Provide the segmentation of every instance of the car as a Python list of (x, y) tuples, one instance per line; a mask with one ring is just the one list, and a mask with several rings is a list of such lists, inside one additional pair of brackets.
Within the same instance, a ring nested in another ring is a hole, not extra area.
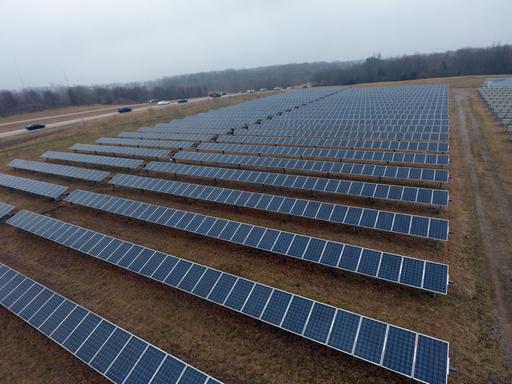
[(160, 101), (156, 104), (160, 106), (165, 105), (169, 105), (170, 103), (170, 101), (166, 100), (162, 100)]
[(41, 129), (47, 127), (43, 124), (37, 123), (32, 123), (28, 125), (25, 128), (30, 131), (30, 130), (34, 130)]
[(211, 92), (209, 95), (209, 97), (216, 98), (218, 98), (222, 96), (222, 93), (218, 92)]
[(132, 108), (130, 107), (122, 107), (118, 109), (118, 112), (121, 113), (127, 113), (132, 111)]
[(187, 103), (188, 101), (188, 99), (187, 99), (183, 98), (185, 99), (180, 99), (176, 102), (179, 103)]

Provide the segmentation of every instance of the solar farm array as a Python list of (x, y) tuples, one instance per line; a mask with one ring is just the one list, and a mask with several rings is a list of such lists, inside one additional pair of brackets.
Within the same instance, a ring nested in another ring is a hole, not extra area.
[(512, 82), (508, 78), (507, 81), (497, 81), (493, 86), (483, 87), (479, 89), (479, 93), (485, 102), (490, 111), (494, 114), (495, 118), (502, 123), (504, 130), (512, 140)]
[[(115, 137), (99, 137), (95, 143), (76, 143), (66, 152), (47, 151), (40, 156), (47, 162), (14, 159), (8, 164), (13, 170), (75, 180), (87, 187), (68, 192), (68, 186), (0, 173), (0, 186), (57, 200), (65, 196), (64, 201), (87, 210), (107, 212), (102, 221), (118, 215), (176, 231), (230, 243), (295, 260), (359, 275), (369, 285), (378, 280), (387, 282), (386, 290), (401, 286), (424, 294), (449, 295), (449, 265), (415, 256), (414, 249), (403, 255), (396, 253), (223, 218), (223, 207), (258, 211), (275, 218), (281, 216), (303, 220), (313, 226), (330, 225), (361, 230), (359, 238), (382, 232), (398, 242), (407, 238), (436, 243), (449, 241), (450, 225), (441, 215), (450, 202), (446, 185), (449, 181), (449, 144), (448, 87), (444, 85), (373, 88), (324, 87), (294, 90), (123, 133)], [(24, 210), (13, 214), (14, 206), (0, 204), (0, 214), (8, 225), (141, 275), (333, 349), (426, 384), (447, 384), (450, 358), (449, 342), (259, 283), (44, 215)], [(217, 381), (4, 265), (0, 265), (0, 303), (113, 382), (160, 383), (213, 383)], [(143, 191), (158, 195), (163, 202), (182, 197), (193, 202), (190, 211), (111, 195), (87, 190), (107, 183), (126, 192)], [(217, 215), (195, 214), (194, 201), (209, 203)], [(93, 356), (101, 356), (103, 344), (117, 351), (107, 365)], [(120, 334), (111, 347), (109, 339), (92, 342), (98, 350), (85, 350), (86, 340)], [(30, 307), (29, 299), (38, 303), (30, 317), (24, 315), (20, 302)], [(413, 215), (400, 210), (409, 206), (426, 213)], [(83, 341), (71, 349), (65, 341), (74, 337)], [(367, 206), (374, 201), (390, 207), (375, 209)], [(264, 193), (245, 190), (249, 188), (266, 188)], [(287, 192), (304, 195), (300, 198), (287, 196)], [(131, 172), (113, 174), (118, 169)], [(40, 320), (32, 322), (32, 315)]]

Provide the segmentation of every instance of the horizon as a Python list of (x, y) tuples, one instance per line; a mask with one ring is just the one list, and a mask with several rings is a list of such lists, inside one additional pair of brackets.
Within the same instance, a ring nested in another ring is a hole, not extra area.
[[(380, 55), (380, 53), (375, 53), (367, 57), (358, 59), (323, 61), (322, 60), (305, 62), (295, 62), (271, 64), (252, 67), (241, 67), (237, 68), (231, 67), (220, 69), (215, 69), (197, 72), (192, 72), (169, 75), (164, 75), (158, 78), (144, 79), (139, 81), (117, 82), (113, 82), (82, 84), (78, 83), (74, 84), (51, 84), (39, 86), (28, 86), (10, 89), (0, 88), (0, 91), (11, 91), (15, 92), (32, 89), (54, 89), (70, 87), (107, 87), (118, 86), (141, 85), (153, 82), (157, 82), (163, 79), (170, 79), (188, 76), (203, 74), (220, 73), (232, 70), (236, 71), (253, 70), (291, 65), (305, 65), (319, 63), (323, 63), (332, 64), (337, 63), (353, 65), (363, 62), (368, 58), (377, 56), (382, 60), (398, 58), (409, 56), (418, 55), (441, 54), (466, 49), (483, 49), (498, 46), (511, 46), (512, 44), (500, 42), (489, 46), (482, 47), (470, 46), (457, 48), (441, 52), (440, 51), (426, 52), (417, 52), (385, 57)], [(493, 76), (508, 76), (505, 74), (496, 74)], [(494, 75), (486, 75), (491, 77)]]
[[(456, 0), (447, 4), (441, 0), (415, 4), (411, 13), (411, 3), (404, 0), (390, 0), (385, 3), (369, 0), (356, 4), (331, 0), (322, 0), (313, 6), (305, 0), (249, 3), (224, 0), (212, 4), (204, 0), (184, 3), (153, 0), (141, 7), (134, 1), (117, 1), (105, 3), (94, 0), (85, 5), (56, 0), (41, 2), (30, 0), (22, 4), (12, 3), (0, 5), (4, 20), (0, 28), (0, 44), (7, 59), (0, 63), (0, 89), (14, 90), (55, 86), (141, 83), (167, 77), (232, 69), (236, 70), (299, 63), (346, 61), (362, 60), (378, 53), (385, 58), (421, 53), (445, 52), (465, 47), (482, 47), (504, 42), (506, 36), (512, 36), (512, 27), (507, 19), (512, 7), (511, 2), (496, 0), (485, 2)], [(464, 8), (464, 18), (458, 17), (456, 12)]]

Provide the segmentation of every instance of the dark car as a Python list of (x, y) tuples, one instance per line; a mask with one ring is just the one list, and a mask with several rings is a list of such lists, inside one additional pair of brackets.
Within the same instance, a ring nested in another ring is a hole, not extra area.
[(45, 128), (45, 125), (43, 124), (37, 123), (34, 123), (27, 125), (25, 128), (30, 131), (31, 130), (35, 130)]
[(219, 92), (211, 92), (209, 95), (209, 97), (216, 98), (218, 98), (222, 96), (223, 95)]
[(132, 108), (128, 107), (122, 107), (118, 109), (118, 112), (121, 113), (127, 113), (132, 111)]
[(187, 103), (188, 101), (188, 99), (180, 99), (176, 102), (179, 103)]

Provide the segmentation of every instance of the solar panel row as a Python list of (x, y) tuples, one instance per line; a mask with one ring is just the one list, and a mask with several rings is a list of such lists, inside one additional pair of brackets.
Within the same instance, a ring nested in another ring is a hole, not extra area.
[(187, 197), (199, 200), (259, 210), (274, 213), (344, 225), (430, 239), (438, 241), (444, 241), (448, 240), (449, 226), (448, 220), (434, 218), (338, 204), (334, 204), (253, 192), (174, 181), (122, 174), (117, 174), (108, 182), (113, 185), (150, 191), (177, 196)]
[[(428, 122), (415, 119), (403, 120), (385, 118), (379, 119), (364, 119), (359, 121), (355, 121), (351, 119), (341, 120), (314, 120), (306, 119), (302, 121), (289, 119), (280, 121), (274, 117), (272, 120), (266, 120), (260, 125), (250, 126), (265, 129), (294, 129), (303, 130), (308, 128), (314, 131), (319, 130), (353, 131), (380, 132), (415, 133), (436, 133), (440, 134), (449, 132), (449, 127), (445, 124), (437, 124), (434, 122)], [(231, 128), (241, 128), (243, 127), (235, 126)]]
[(119, 138), (101, 137), (96, 140), (96, 143), (100, 144), (109, 145), (132, 146), (139, 147), (160, 148), (174, 150), (186, 149), (193, 146), (194, 142), (186, 141), (153, 140), (131, 139)]
[(100, 182), (110, 175), (109, 172), (77, 167), (54, 164), (16, 159), (10, 162), (8, 166), (15, 169), (27, 170), (35, 172), (66, 177), (83, 180), (96, 182)]
[(124, 138), (142, 139), (159, 140), (191, 141), (193, 142), (200, 141), (212, 141), (216, 134), (188, 134), (168, 133), (156, 131), (156, 133), (147, 129), (140, 128), (137, 132), (121, 132), (117, 137)]
[(56, 160), (86, 164), (92, 164), (97, 165), (117, 168), (134, 169), (140, 166), (144, 161), (142, 160), (117, 157), (102, 156), (82, 154), (65, 152), (47, 151), (40, 156), (46, 159)]
[[(161, 136), (167, 139), (178, 140), (178, 138), (173, 136), (181, 135), (185, 136), (190, 135), (190, 136), (201, 135), (208, 135), (213, 136), (221, 134), (227, 134), (234, 130), (231, 128), (226, 128), (222, 129), (216, 128), (182, 128), (172, 127), (167, 124), (157, 124), (153, 127), (143, 127), (138, 129), (137, 132), (122, 132), (120, 137), (138, 137), (140, 136), (130, 136), (130, 134), (136, 134), (140, 133), (147, 134), (151, 133), (172, 135), (170, 136)], [(139, 137), (141, 138), (151, 138), (158, 139), (159, 136), (152, 137), (148, 136), (148, 137)], [(189, 138), (185, 139), (189, 141)]]
[(224, 143), (229, 143), (244, 144), (251, 143), (264, 145), (287, 146), (295, 146), (321, 148), (337, 148), (362, 149), (402, 151), (423, 152), (448, 152), (448, 143), (407, 141), (359, 140), (322, 139), (308, 138), (279, 137), (259, 136), (248, 136), (220, 135), (215, 142)]
[(68, 188), (64, 186), (59, 185), (15, 176), (0, 173), (0, 186), (6, 187), (12, 189), (26, 192), (41, 196), (50, 198), (55, 199), (59, 198)]
[(381, 199), (402, 202), (423, 204), (439, 206), (447, 206), (449, 201), (449, 193), (445, 190), (423, 188), (343, 180), (265, 172), (235, 169), (211, 167), (164, 162), (151, 161), (144, 168), (146, 172), (153, 172), (170, 174), (175, 177), (179, 175), (209, 179), (216, 182), (220, 180), (240, 183), (283, 188), (313, 192), (321, 192), (369, 198)]
[(392, 87), (368, 89), (359, 89), (353, 88), (343, 92), (339, 92), (319, 102), (314, 102), (290, 111), (279, 116), (272, 115), (272, 119), (265, 119), (253, 126), (259, 128), (276, 128), (307, 129), (314, 131), (330, 129), (337, 130), (358, 130), (398, 132), (448, 132), (449, 128), (448, 107), (448, 86), (439, 86), (405, 87)]
[(82, 152), (91, 152), (95, 154), (100, 153), (109, 154), (114, 156), (118, 155), (122, 155), (139, 158), (154, 158), (158, 159), (167, 158), (170, 156), (170, 151), (160, 149), (140, 148), (124, 147), (103, 145), (85, 144), (74, 144), (70, 149), (75, 151)]
[(325, 130), (305, 130), (283, 129), (262, 129), (251, 128), (247, 129), (237, 129), (232, 133), (237, 136), (274, 136), (314, 138), (331, 138), (342, 139), (393, 140), (397, 140), (443, 142), (449, 142), (449, 137), (447, 133), (411, 133), (389, 132), (347, 131)]
[(433, 384), (443, 384), (447, 383), (449, 344), (443, 341), (319, 302), (182, 259), (48, 217), (27, 211), (21, 211), (9, 220), (9, 224), (91, 256), (147, 277), (214, 303), (337, 350), (422, 382)]
[(391, 163), (402, 164), (417, 164), (433, 166), (438, 166), (447, 165), (449, 161), (448, 155), (426, 154), (415, 153), (393, 152), (362, 151), (350, 150), (326, 149), (317, 148), (265, 146), (261, 145), (230, 144), (216, 143), (201, 143), (196, 147), (198, 151), (204, 151), (228, 153), (256, 154), (259, 156), (264, 155), (289, 157), (305, 159), (324, 159), (336, 161), (350, 161), (381, 162), (387, 164)]
[(259, 169), (268, 169), (277, 170), (281, 172), (301, 172), (311, 174), (321, 174), (325, 176), (341, 176), (345, 175), (369, 178), (406, 180), (416, 182), (424, 182), (447, 183), (450, 175), (446, 169), (440, 169), (418, 168), (351, 163), (319, 161), (273, 157), (268, 157), (236, 155), (180, 151), (173, 155), (173, 160), (180, 162), (189, 162), (202, 164), (236, 166), (240, 168), (246, 168), (253, 167)]
[(66, 197), (67, 202), (159, 225), (233, 243), (318, 264), (413, 287), (437, 293), (446, 294), (448, 283), (448, 265), (398, 255), (322, 239), (224, 219), (145, 203), (140, 201), (120, 198), (113, 196), (85, 191), (77, 189)]
[(0, 301), (1, 305), (72, 354), (93, 369), (114, 383), (135, 384), (155, 383), (208, 384), (221, 383), (216, 380), (94, 313), (17, 271), (0, 263)]
[(1, 219), (8, 215), (15, 207), (11, 205), (6, 203), (0, 202), (0, 219)]
[(192, 116), (188, 116), (179, 120), (174, 120), (167, 124), (158, 124), (158, 126), (166, 126), (172, 128), (231, 128), (242, 127), (255, 121), (260, 118), (279, 113), (286, 110), (290, 110), (304, 106), (315, 101), (344, 90), (347, 88), (337, 87), (338, 88), (324, 89), (319, 88), (303, 90), (294, 90), (248, 102), (212, 110)]

